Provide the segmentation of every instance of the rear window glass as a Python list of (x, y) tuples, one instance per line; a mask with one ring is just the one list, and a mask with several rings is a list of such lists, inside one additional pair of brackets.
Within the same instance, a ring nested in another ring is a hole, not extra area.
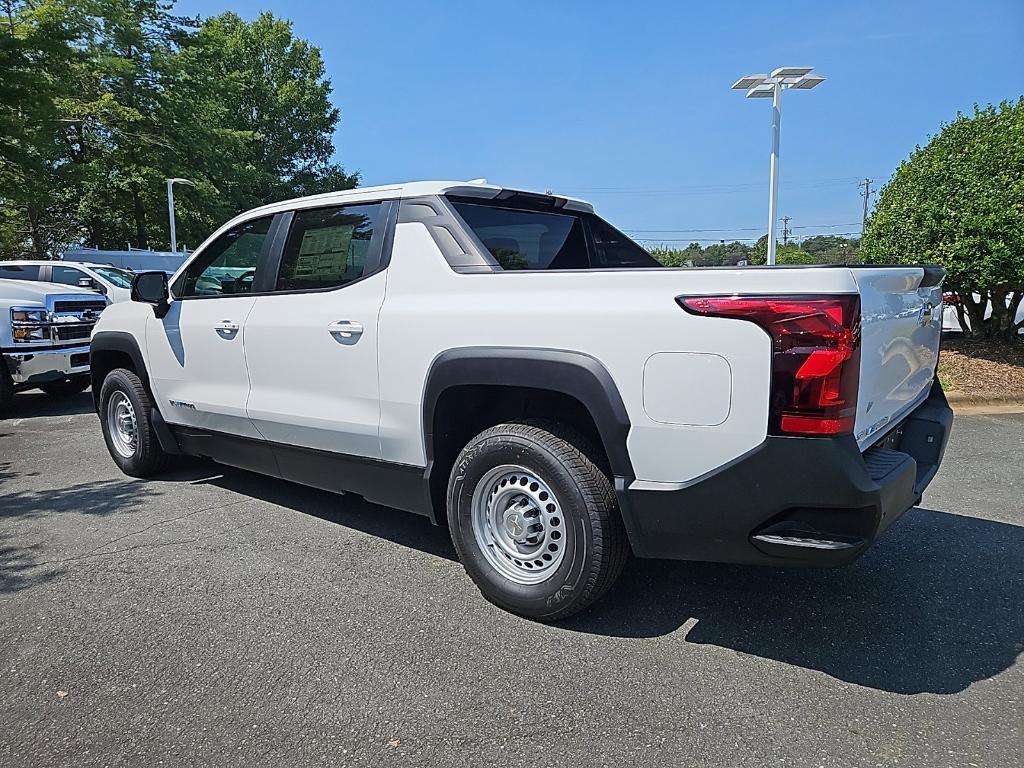
[(576, 216), (473, 204), (455, 203), (454, 207), (503, 269), (509, 270), (526, 269), (577, 269), (589, 266), (582, 220)]
[(535, 211), (503, 205), (453, 202), (453, 206), (468, 226), (504, 270), (586, 269), (591, 267), (660, 266), (658, 262), (638, 245), (596, 216), (573, 212)]

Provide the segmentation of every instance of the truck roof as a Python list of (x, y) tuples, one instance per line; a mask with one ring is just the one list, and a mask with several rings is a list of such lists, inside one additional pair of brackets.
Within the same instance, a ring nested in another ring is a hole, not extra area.
[(3, 262), (4, 265), (24, 266), (36, 266), (53, 265), (79, 267), (90, 269), (94, 269), (97, 267), (103, 267), (117, 269), (121, 271), (127, 271), (110, 264), (97, 262), (63, 259), (22, 259), (8, 260)]
[(467, 181), (415, 181), (369, 187), (361, 187), (290, 199), (266, 205), (246, 211), (242, 216), (249, 217), (256, 213), (275, 213), (279, 211), (334, 203), (367, 201), (450, 194), (487, 199), (492, 199), (503, 192), (522, 193), (534, 195), (543, 195), (564, 201), (569, 209), (593, 211), (591, 204), (581, 199), (566, 196), (513, 189), (491, 184), (483, 178)]

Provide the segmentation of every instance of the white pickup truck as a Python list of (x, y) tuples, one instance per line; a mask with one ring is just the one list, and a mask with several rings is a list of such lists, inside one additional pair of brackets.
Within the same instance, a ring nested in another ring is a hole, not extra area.
[(488, 600), (535, 620), (557, 620), (588, 606), (612, 586), (627, 556), (770, 564), (840, 565), (852, 560), (920, 497), (939, 466), (951, 427), (951, 412), (936, 378), (943, 271), (935, 267), (807, 267), (667, 269), (578, 200), (470, 182), (420, 182), (335, 193), (272, 204), (240, 215), (213, 234), (170, 280), (161, 272), (136, 276), (132, 301), (113, 305), (103, 314), (92, 340), (93, 391), (109, 453), (126, 474), (145, 477), (162, 470), (176, 453), (194, 455), (415, 512), (447, 526), (464, 567)]
[(89, 386), (89, 339), (96, 321), (109, 302), (97, 293), (75, 287), (44, 282), (0, 279), (0, 403), (0, 417), (10, 409), (14, 392), (38, 388), (51, 395), (62, 396), (81, 392)]

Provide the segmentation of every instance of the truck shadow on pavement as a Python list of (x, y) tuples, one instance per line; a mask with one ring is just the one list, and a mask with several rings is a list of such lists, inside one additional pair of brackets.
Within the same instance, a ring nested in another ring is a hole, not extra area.
[(445, 530), (434, 526), (423, 516), (371, 503), (359, 496), (350, 494), (342, 495), (205, 461), (189, 461), (178, 471), (162, 479), (208, 484), (350, 528), (416, 550), (453, 561), (457, 560), (454, 548)]
[(634, 561), (610, 596), (595, 608), (562, 624), (563, 629), (611, 636), (640, 638), (667, 635), (695, 618), (685, 637), (689, 643), (712, 645), (819, 671), (849, 683), (902, 694), (933, 693), (950, 695), (1010, 668), (1024, 647), (1024, 527), (921, 508), (912, 510), (858, 561), (840, 570), (780, 569), (662, 561)]
[[(821, 672), (850, 683), (902, 694), (932, 693), (951, 694), (1008, 669), (1024, 649), (1024, 527), (962, 515), (920, 508), (909, 511), (863, 558), (843, 569), (788, 569), (665, 561), (633, 560), (612, 594), (589, 610), (552, 628), (553, 632), (576, 632), (626, 638), (660, 638), (689, 625), (686, 642), (720, 647)], [(421, 517), (369, 503), (358, 497), (338, 495), (211, 464), (179, 475), (179, 480), (208, 483), (310, 515), (440, 557), (456, 559), (448, 534)]]
[(2, 418), (15, 419), (61, 416), (68, 416), (95, 413), (91, 390), (64, 397), (51, 396), (36, 390), (16, 394), (11, 405)]

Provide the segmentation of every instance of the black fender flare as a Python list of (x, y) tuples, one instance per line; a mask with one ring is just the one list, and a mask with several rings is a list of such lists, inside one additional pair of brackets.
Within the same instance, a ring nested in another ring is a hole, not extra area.
[(92, 336), (90, 343), (90, 360), (96, 352), (113, 351), (125, 353), (132, 359), (138, 376), (148, 383), (148, 374), (138, 342), (132, 334), (121, 331), (99, 331)]
[(635, 478), (626, 443), (631, 425), (618, 388), (604, 365), (594, 357), (580, 352), (540, 348), (492, 347), (456, 347), (435, 357), (427, 374), (424, 391), (422, 419), (428, 482), (433, 463), (433, 425), (436, 406), (443, 392), (450, 387), (464, 385), (497, 385), (526, 387), (556, 392), (576, 398), (590, 413), (596, 425), (617, 484), (627, 485)]
[[(100, 408), (99, 397), (103, 382), (98, 379), (98, 368), (95, 364), (97, 353), (115, 352), (127, 355), (132, 361), (135, 372), (152, 394), (152, 389), (145, 361), (137, 340), (132, 334), (120, 331), (99, 331), (90, 339), (90, 371), (94, 406), (98, 415)], [(163, 449), (169, 454), (179, 454), (180, 450), (176, 440), (163, 419), (158, 402), (153, 396), (154, 404), (150, 419), (158, 441)]]

